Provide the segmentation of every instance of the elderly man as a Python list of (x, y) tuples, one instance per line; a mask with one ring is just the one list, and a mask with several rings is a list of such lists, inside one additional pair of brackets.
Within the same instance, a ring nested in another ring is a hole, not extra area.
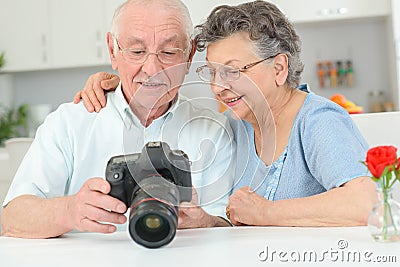
[(111, 32), (107, 34), (108, 47), (113, 69), (117, 70), (121, 79), (118, 89), (107, 96), (108, 105), (99, 113), (87, 113), (83, 105), (63, 104), (49, 116), (37, 132), (36, 138), (17, 172), (4, 203), (2, 219), (3, 235), (33, 238), (45, 238), (58, 236), (73, 230), (109, 233), (116, 231), (116, 224), (125, 224), (126, 218), (123, 214), (127, 208), (123, 202), (109, 195), (110, 185), (104, 178), (106, 164), (112, 156), (140, 152), (148, 141), (164, 141), (173, 149), (184, 150), (192, 163), (192, 178), (194, 189), (194, 200), (180, 209), (179, 228), (225, 226), (230, 225), (223, 218), (233, 177), (228, 172), (233, 148), (229, 125), (223, 116), (198, 107), (177, 93), (189, 68), (195, 50), (190, 39), (192, 26), (187, 8), (178, 0), (130, 0), (115, 11)]

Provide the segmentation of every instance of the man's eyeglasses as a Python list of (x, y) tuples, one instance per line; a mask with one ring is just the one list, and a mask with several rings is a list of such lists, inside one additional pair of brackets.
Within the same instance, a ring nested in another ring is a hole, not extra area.
[(149, 52), (143, 49), (139, 49), (127, 48), (122, 49), (119, 44), (118, 40), (115, 37), (114, 39), (117, 45), (119, 51), (122, 55), (124, 59), (128, 62), (136, 64), (143, 64), (147, 60), (148, 56), (152, 54), (157, 56), (158, 60), (163, 64), (170, 65), (168, 64), (173, 64), (182, 63), (186, 50), (178, 48), (172, 48), (164, 49), (160, 50), (155, 53)]
[(227, 82), (238, 80), (240, 77), (240, 72), (244, 72), (262, 62), (273, 58), (277, 56), (278, 54), (271, 56), (255, 62), (251, 63), (248, 64), (241, 68), (236, 68), (224, 65), (217, 69), (209, 67), (208, 65), (201, 66), (196, 69), (196, 71), (201, 80), (205, 81), (206, 82), (211, 82), (215, 81), (215, 77), (217, 72), (219, 72), (221, 79)]

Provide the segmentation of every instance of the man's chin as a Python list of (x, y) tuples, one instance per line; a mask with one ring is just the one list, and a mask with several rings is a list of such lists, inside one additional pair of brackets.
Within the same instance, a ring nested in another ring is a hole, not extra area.
[(143, 108), (150, 110), (154, 109), (158, 109), (164, 106), (173, 100), (169, 98), (168, 99), (152, 98), (141, 98), (139, 99), (135, 99), (135, 101), (132, 101), (131, 104), (136, 103), (137, 103)]

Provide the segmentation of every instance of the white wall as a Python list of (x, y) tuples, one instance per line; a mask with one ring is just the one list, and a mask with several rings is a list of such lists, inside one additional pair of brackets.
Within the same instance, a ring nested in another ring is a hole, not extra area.
[(54, 109), (64, 102), (71, 102), (75, 93), (83, 88), (84, 84), (89, 75), (98, 71), (112, 71), (111, 67), (105, 66), (100, 67), (78, 68), (41, 71), (28, 72), (14, 73), (14, 84), (15, 100), (17, 105), (22, 103), (37, 104), (51, 104), (52, 108)]

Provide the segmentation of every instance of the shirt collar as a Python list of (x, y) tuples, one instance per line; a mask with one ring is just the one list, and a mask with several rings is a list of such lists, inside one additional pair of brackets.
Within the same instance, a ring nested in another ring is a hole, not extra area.
[(312, 93), (310, 86), (306, 83), (302, 83), (304, 84), (300, 84), (297, 89), (299, 89), (301, 91), (308, 93)]
[[(120, 116), (124, 122), (125, 126), (129, 129), (134, 125), (144, 127), (140, 122), (140, 121), (137, 117), (132, 111), (124, 96), (123, 91), (122, 93), (121, 82), (115, 91), (115, 94), (111, 97), (112, 101)], [(153, 122), (164, 121), (167, 119), (171, 119), (176, 111), (179, 104), (182, 100), (178, 93), (175, 98), (172, 102), (172, 104), (168, 110), (161, 116), (155, 120)]]

